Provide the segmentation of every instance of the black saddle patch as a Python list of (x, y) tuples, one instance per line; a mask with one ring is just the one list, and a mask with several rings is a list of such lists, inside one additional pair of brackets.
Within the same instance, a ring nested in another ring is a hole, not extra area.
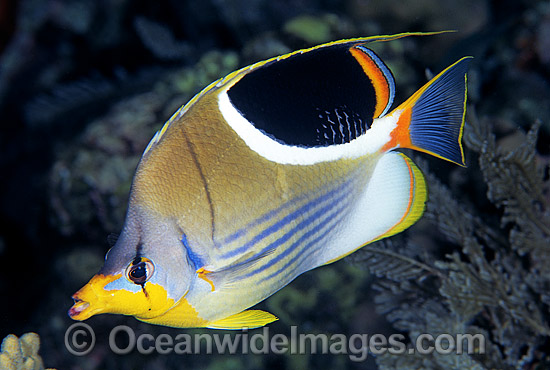
[(248, 73), (228, 91), (229, 100), (241, 114), (258, 129), (284, 144), (311, 147), (325, 146), (346, 143), (365, 133), (371, 126), (376, 105), (375, 89), (360, 65), (348, 50), (353, 45), (343, 44), (319, 48), (302, 54), (298, 53), (282, 60), (271, 62)]

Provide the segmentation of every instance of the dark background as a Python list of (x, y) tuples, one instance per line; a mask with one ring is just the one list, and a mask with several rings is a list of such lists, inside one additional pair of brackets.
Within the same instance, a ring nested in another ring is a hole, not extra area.
[[(150, 137), (173, 112), (208, 83), (238, 67), (291, 50), (341, 38), (415, 31), (457, 30), (452, 34), (403, 40), (383, 47), (398, 84), (396, 102), (400, 102), (424, 83), (426, 69), (435, 73), (463, 55), (475, 56), (470, 77), (470, 101), (481, 115), (490, 115), (498, 121), (497, 134), (504, 138), (540, 119), (543, 123), (537, 147), (542, 156), (549, 156), (550, 7), (542, 2), (524, 0), (492, 1), (417, 0), (413, 2), (352, 0), (247, 1), (107, 0), (93, 1), (45, 0), (0, 0), (0, 319), (0, 337), (34, 331), (42, 335), (42, 355), (47, 366), (63, 368), (124, 368), (113, 354), (97, 352), (86, 358), (74, 358), (63, 349), (63, 331), (72, 323), (65, 313), (72, 304), (71, 295), (99, 268), (109, 244), (107, 236), (120, 230), (133, 169)], [(368, 287), (370, 279), (364, 272), (353, 272), (343, 261), (332, 267), (343, 283), (352, 278), (360, 292), (346, 307), (354, 311), (341, 313), (340, 301), (329, 288), (316, 295), (316, 306), (291, 319), (322, 331), (348, 333), (359, 328), (389, 330), (383, 318), (374, 314)], [(176, 368), (183, 364), (279, 368), (297, 365), (364, 366), (319, 358), (295, 362), (271, 356), (266, 361), (258, 359), (233, 360), (224, 364), (218, 359), (139, 358), (125, 361), (126, 368), (142, 364), (155, 368)], [(149, 328), (131, 318), (103, 316), (88, 321), (103, 329), (124, 323), (145, 331)], [(325, 280), (316, 270), (292, 283), (298, 293)], [(471, 200), (484, 197), (481, 188), (463, 189)], [(447, 164), (435, 164), (445, 182), (450, 171)], [(296, 300), (284, 298), (281, 307), (291, 312)], [(153, 106), (144, 113), (141, 100)], [(114, 162), (121, 166), (107, 169)]]

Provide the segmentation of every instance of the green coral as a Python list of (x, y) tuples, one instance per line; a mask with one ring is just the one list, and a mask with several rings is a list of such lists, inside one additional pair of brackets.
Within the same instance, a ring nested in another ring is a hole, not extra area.
[[(15, 335), (11, 334), (4, 338), (1, 346), (0, 361), (0, 369), (5, 370), (44, 370), (44, 365), (42, 359), (38, 353), (40, 346), (40, 339), (37, 333), (30, 332), (25, 334), (19, 338)], [(55, 370), (53, 369), (45, 369), (48, 370)]]
[(331, 32), (330, 25), (327, 21), (327, 19), (319, 18), (311, 16), (301, 16), (292, 19), (284, 25), (284, 29), (286, 32), (313, 44), (326, 42), (330, 40), (331, 36)]
[(342, 35), (353, 35), (352, 25), (344, 19), (334, 14), (329, 13), (317, 16), (307, 15), (301, 15), (293, 18), (286, 22), (283, 27), (283, 30), (288, 34), (311, 45), (319, 44), (335, 40), (335, 39), (342, 38)]

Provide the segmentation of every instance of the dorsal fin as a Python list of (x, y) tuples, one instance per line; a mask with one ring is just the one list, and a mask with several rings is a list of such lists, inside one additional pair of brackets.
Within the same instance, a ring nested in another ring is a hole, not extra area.
[(426, 32), (410, 32), (391, 35), (381, 35), (366, 37), (361, 37), (335, 41), (305, 49), (298, 50), (282, 55), (273, 57), (263, 61), (258, 62), (235, 71), (205, 87), (201, 92), (196, 95), (186, 104), (178, 109), (164, 125), (154, 136), (143, 153), (143, 157), (160, 142), (169, 128), (177, 126), (182, 122), (180, 119), (188, 110), (193, 105), (197, 103), (207, 94), (224, 85), (230, 86), (239, 81), (243, 76), (248, 74), (252, 71), (264, 68), (266, 66), (277, 63), (282, 60), (290, 58), (296, 55), (308, 54), (319, 49), (330, 48), (337, 46), (350, 48), (356, 45), (365, 45), (371, 43), (386, 42), (412, 36), (423, 36), (436, 35), (449, 32), (456, 32), (447, 30), (448, 31)]
[[(347, 143), (365, 133), (371, 126), (378, 106), (386, 108), (390, 94), (382, 95), (383, 87), (373, 85), (372, 80), (377, 76), (386, 74), (387, 68), (377, 74), (374, 70), (381, 61), (376, 57), (369, 67), (369, 74), (365, 73), (363, 65), (352, 55), (351, 51), (357, 44), (344, 43), (328, 45), (292, 55), (251, 70), (227, 90), (227, 94), (233, 107), (255, 128), (264, 134), (286, 145), (305, 147), (320, 147)], [(385, 100), (377, 103), (377, 92)], [(384, 91), (388, 91), (387, 83)]]

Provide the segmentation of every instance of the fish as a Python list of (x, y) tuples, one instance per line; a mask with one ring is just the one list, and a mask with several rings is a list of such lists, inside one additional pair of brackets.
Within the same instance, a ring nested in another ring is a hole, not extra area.
[(436, 33), (407, 33), (340, 40), (293, 52), (244, 67), (210, 84), (177, 111), (153, 137), (144, 152), (135, 173), (130, 192), (128, 208), (122, 231), (116, 243), (106, 254), (104, 265), (96, 275), (72, 296), (74, 303), (67, 314), (79, 322), (101, 313), (128, 315), (146, 323), (181, 328), (201, 327), (227, 330), (261, 327), (279, 319), (271, 313), (251, 308), (284, 287), (303, 273), (341, 259), (368, 244), (401, 232), (411, 226), (422, 216), (428, 195), (423, 173), (399, 148), (413, 149), (465, 167), (462, 141), (467, 91), (467, 74), (471, 57), (463, 57), (435, 76), (403, 103), (392, 109), (396, 86), (391, 71), (369, 45), (378, 42), (387, 42), (409, 36), (430, 35)]

